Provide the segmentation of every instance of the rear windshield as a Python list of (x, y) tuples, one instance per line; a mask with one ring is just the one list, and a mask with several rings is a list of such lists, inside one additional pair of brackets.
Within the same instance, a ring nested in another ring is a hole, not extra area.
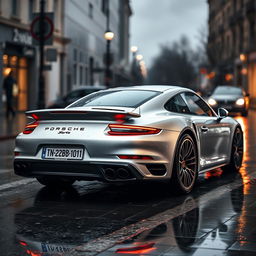
[(222, 87), (218, 87), (214, 90), (213, 94), (218, 94), (231, 95), (229, 94), (236, 95), (242, 95), (242, 91), (241, 88), (236, 87), (232, 87), (224, 86)]
[(124, 107), (128, 107), (135, 108), (139, 106), (147, 101), (160, 94), (160, 92), (153, 91), (139, 90), (117, 90), (115, 91), (102, 91), (94, 93), (83, 98), (77, 101), (68, 107), (69, 108), (77, 107), (94, 106), (103, 106)]

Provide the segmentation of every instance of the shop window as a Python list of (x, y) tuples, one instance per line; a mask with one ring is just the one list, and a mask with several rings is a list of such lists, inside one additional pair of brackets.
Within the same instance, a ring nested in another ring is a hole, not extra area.
[(17, 60), (18, 60), (17, 56), (12, 56), (10, 59), (10, 63), (12, 66), (16, 66), (17, 64)]
[(26, 68), (27, 66), (27, 60), (24, 58), (20, 58), (19, 62), (19, 66), (22, 67)]
[(12, 75), (15, 79), (17, 82), (18, 89), (18, 93), (15, 97), (14, 100), (14, 104), (15, 108), (19, 111), (23, 111), (27, 110), (28, 90), (28, 79), (27, 81), (28, 73), (28, 68), (27, 61), (26, 57), (20, 58), (16, 56), (6, 55), (7, 54), (3, 55), (3, 75), (6, 76), (12, 71)]
[(3, 63), (4, 65), (8, 65), (8, 55), (3, 55)]

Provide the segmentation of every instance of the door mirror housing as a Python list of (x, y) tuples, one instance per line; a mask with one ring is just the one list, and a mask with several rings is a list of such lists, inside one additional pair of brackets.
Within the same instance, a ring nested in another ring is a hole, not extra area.
[(229, 112), (224, 108), (218, 108), (218, 115), (219, 119), (222, 119), (228, 116)]

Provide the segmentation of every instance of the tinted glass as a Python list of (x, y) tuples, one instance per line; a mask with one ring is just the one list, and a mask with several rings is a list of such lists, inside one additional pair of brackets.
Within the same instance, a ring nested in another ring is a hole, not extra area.
[(172, 112), (189, 114), (190, 113), (189, 109), (186, 104), (185, 102), (180, 95), (176, 95), (178, 96), (175, 96), (169, 100), (165, 106), (165, 107), (167, 110)]
[(217, 87), (214, 91), (213, 94), (226, 95), (242, 95), (242, 89), (237, 87), (225, 86), (221, 86)]
[(147, 101), (160, 94), (160, 92), (153, 91), (137, 90), (128, 90), (120, 91), (122, 90), (119, 90), (115, 91), (101, 91), (87, 96), (81, 99), (70, 106), (71, 107), (95, 106), (102, 106), (131, 107), (135, 108)]
[(188, 106), (189, 110), (190, 110), (190, 114), (197, 115), (212, 116), (214, 115), (210, 108), (209, 107), (201, 98), (196, 95), (192, 93), (183, 93), (182, 96)]

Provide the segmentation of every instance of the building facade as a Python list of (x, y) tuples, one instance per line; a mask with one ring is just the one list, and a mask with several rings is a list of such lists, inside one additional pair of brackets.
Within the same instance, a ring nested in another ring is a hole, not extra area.
[(256, 0), (208, 0), (209, 8), (209, 26), (208, 49), (208, 54), (211, 70), (215, 75), (213, 79), (214, 86), (221, 84), (231, 84), (243, 87), (246, 91), (250, 93), (252, 106), (256, 104)]
[[(59, 96), (64, 95), (69, 91), (78, 86), (83, 85), (95, 85), (104, 83), (104, 62), (103, 58), (106, 48), (106, 42), (104, 38), (104, 34), (106, 30), (106, 6), (109, 2), (110, 18), (110, 29), (116, 34), (111, 44), (111, 52), (114, 56), (111, 68), (114, 73), (113, 83), (117, 83), (122, 82), (125, 76), (129, 61), (129, 18), (131, 14), (129, 0), (45, 0), (45, 12), (54, 12), (54, 19), (53, 44), (45, 47), (45, 53), (50, 49), (56, 50), (57, 54), (55, 59), (51, 60), (45, 57), (45, 65), (49, 69), (44, 71), (45, 85), (45, 93), (46, 105), (48, 105)], [(2, 112), (5, 100), (2, 85), (4, 77), (12, 70), (19, 89), (18, 95), (15, 99), (15, 108), (19, 111), (23, 111), (37, 107), (38, 97), (39, 49), (32, 37), (30, 31), (30, 24), (34, 18), (33, 13), (40, 11), (40, 0), (0, 0), (0, 105), (0, 113)]]

